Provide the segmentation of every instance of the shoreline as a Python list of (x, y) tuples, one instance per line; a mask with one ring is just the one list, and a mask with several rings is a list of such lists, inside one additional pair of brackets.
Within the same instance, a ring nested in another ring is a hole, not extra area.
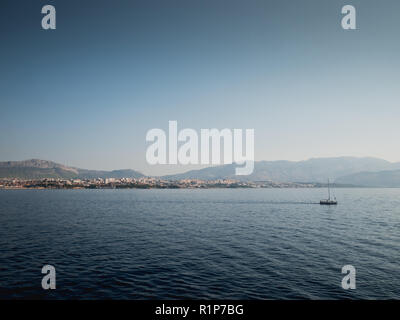
[[(134, 187), (114, 188), (110, 187), (96, 188), (76, 187), (70, 188), (56, 188), (34, 187), (0, 187), (0, 190), (129, 190), (133, 189), (142, 190), (195, 190), (218, 189), (323, 189), (327, 188), (322, 186), (292, 187), (227, 187), (213, 187), (208, 187), (147, 187)], [(396, 189), (400, 188), (400, 187), (378, 187), (370, 186), (372, 187), (364, 186), (344, 186), (340, 187), (335, 187), (335, 189)]]

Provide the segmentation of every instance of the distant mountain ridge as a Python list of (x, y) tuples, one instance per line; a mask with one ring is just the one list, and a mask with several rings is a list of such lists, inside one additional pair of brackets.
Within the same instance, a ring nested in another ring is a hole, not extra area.
[(107, 171), (91, 170), (70, 167), (50, 161), (37, 159), (29, 159), (31, 160), (17, 161), (12, 161), (0, 162), (0, 178), (38, 179), (43, 178), (75, 179), (116, 178), (139, 178), (145, 176), (141, 173), (132, 169)]
[[(314, 158), (302, 161), (288, 161), (284, 160), (272, 161), (256, 161), (253, 174), (246, 176), (235, 176), (235, 168), (239, 165), (235, 164), (224, 165), (189, 171), (179, 174), (163, 176), (160, 178), (168, 180), (195, 179), (205, 180), (228, 179), (247, 181), (297, 182), (312, 183), (326, 183), (327, 179), (339, 184), (372, 187), (400, 187), (400, 163), (393, 163), (382, 159), (367, 157), (362, 158), (352, 157), (338, 157), (334, 158)], [(114, 178), (138, 178), (145, 176), (141, 173), (132, 169), (106, 171), (82, 169), (63, 165), (50, 161), (35, 159), (21, 161), (12, 161), (0, 162), (0, 178), (38, 179), (43, 178), (77, 179)]]
[(351, 184), (360, 186), (371, 187), (388, 187), (392, 188), (396, 187), (396, 188), (400, 187), (400, 170), (384, 170), (386, 171), (370, 172), (361, 172), (341, 177), (337, 178), (335, 182), (342, 184)]
[(382, 159), (367, 157), (363, 158), (351, 157), (338, 157), (334, 158), (314, 158), (302, 161), (288, 161), (284, 160), (272, 161), (256, 161), (253, 174), (246, 176), (235, 176), (235, 168), (239, 165), (233, 164), (206, 168), (198, 170), (193, 170), (180, 174), (164, 176), (164, 178), (173, 180), (186, 179), (201, 179), (205, 180), (224, 179), (238, 179), (246, 181), (263, 181), (286, 182), (318, 182), (325, 183), (329, 177), (334, 182), (337, 178), (361, 172), (371, 172), (400, 169), (400, 163), (392, 163)]

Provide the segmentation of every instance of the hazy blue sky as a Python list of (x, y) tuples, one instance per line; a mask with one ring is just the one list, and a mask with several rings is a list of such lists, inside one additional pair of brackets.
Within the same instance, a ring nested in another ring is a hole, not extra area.
[[(400, 102), (400, 1), (352, 0), (345, 1), (327, 0), (284, 1), (228, 0), (65, 1), (21, 1), (1, 0), (0, 9), (0, 161), (39, 158), (90, 169), (108, 169), (131, 168), (154, 174), (184, 171), (189, 168), (153, 167), (146, 165), (145, 152), (148, 145), (145, 140), (146, 132), (153, 127), (167, 129), (168, 120), (177, 120), (179, 128), (255, 128), (255, 160), (300, 160), (312, 157), (343, 156), (376, 156), (392, 161), (400, 161)], [(41, 7), (46, 4), (55, 5), (57, 12), (57, 30), (41, 30)], [(341, 7), (350, 3), (357, 8), (357, 30), (342, 30), (341, 25)]]

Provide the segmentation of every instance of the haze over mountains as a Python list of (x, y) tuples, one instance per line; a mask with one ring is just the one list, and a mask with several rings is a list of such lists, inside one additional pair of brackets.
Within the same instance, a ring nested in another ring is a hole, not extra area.
[[(180, 174), (164, 176), (161, 178), (170, 180), (191, 179), (213, 180), (218, 179), (234, 179), (248, 181), (300, 182), (326, 183), (328, 177), (335, 183), (361, 186), (380, 187), (400, 187), (400, 163), (392, 163), (382, 159), (367, 157), (363, 158), (351, 157), (338, 157), (336, 158), (314, 158), (303, 161), (259, 161), (255, 162), (254, 172), (247, 176), (239, 176), (235, 175), (236, 164), (224, 165), (197, 170), (193, 170)], [(0, 162), (0, 178), (18, 178), (23, 179), (46, 178), (80, 179), (107, 178), (134, 178), (145, 177), (142, 173), (131, 169), (106, 171), (91, 170), (69, 167), (46, 160), (30, 159), (32, 160)]]

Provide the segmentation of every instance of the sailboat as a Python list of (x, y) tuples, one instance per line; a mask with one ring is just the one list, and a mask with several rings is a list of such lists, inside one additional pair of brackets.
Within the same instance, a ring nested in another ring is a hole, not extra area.
[(320, 205), (337, 205), (337, 201), (335, 196), (332, 200), (330, 194), (330, 187), (329, 178), (328, 181), (328, 199), (320, 200)]

